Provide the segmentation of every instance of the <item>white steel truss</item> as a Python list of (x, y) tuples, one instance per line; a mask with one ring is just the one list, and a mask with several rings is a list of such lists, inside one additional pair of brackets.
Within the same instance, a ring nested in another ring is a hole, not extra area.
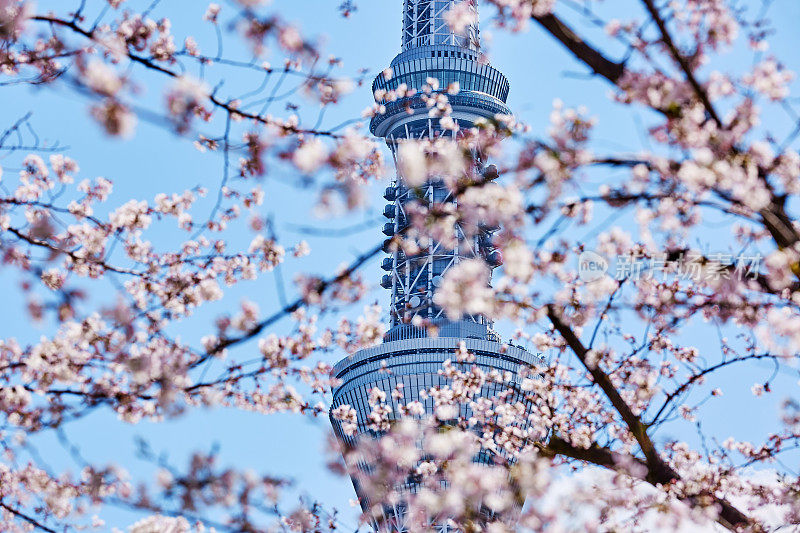
[(407, 50), (416, 47), (434, 45), (453, 45), (477, 50), (479, 46), (477, 18), (477, 8), (473, 0), (463, 0), (474, 13), (474, 23), (470, 24), (461, 33), (454, 33), (452, 28), (447, 24), (446, 13), (462, 0), (405, 0), (404, 11), (402, 49)]
[[(444, 318), (442, 309), (434, 304), (433, 295), (447, 269), (468, 258), (480, 258), (488, 261), (492, 256), (491, 228), (480, 228), (476, 231), (468, 232), (457, 221), (453, 227), (458, 245), (449, 248), (431, 239), (421, 242), (418, 238), (416, 244), (421, 245), (419, 253), (410, 256), (402, 249), (396, 250), (384, 268), (389, 272), (382, 281), (383, 287), (391, 289), (390, 319), (392, 327), (410, 323), (416, 316), (429, 321)], [(430, 206), (451, 202), (457, 204), (457, 200), (442, 180), (431, 181), (420, 187), (410, 188), (406, 186), (402, 176), (398, 175), (392, 186), (392, 203), (384, 213), (393, 221), (388, 224), (385, 232), (389, 237), (401, 234), (410, 223), (410, 217), (406, 206), (411, 202), (423, 202)], [(405, 139), (438, 139), (453, 135), (451, 130), (442, 130), (434, 119), (428, 118), (424, 126), (417, 124), (414, 130), (405, 125)], [(482, 315), (468, 315), (464, 319), (481, 324), (490, 324)], [(396, 164), (397, 152), (394, 148), (401, 139), (391, 138), (390, 143)], [(482, 163), (476, 153), (475, 163), (479, 170)]]

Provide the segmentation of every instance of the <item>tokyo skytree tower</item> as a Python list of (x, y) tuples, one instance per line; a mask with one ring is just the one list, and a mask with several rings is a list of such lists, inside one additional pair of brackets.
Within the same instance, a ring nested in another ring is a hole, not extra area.
[[(413, 253), (396, 246), (386, 246), (381, 285), (390, 291), (390, 327), (381, 345), (360, 351), (335, 365), (334, 374), (342, 383), (333, 393), (332, 411), (346, 404), (356, 410), (358, 429), (356, 436), (345, 433), (341, 421), (331, 416), (335, 434), (345, 449), (351, 448), (357, 439), (376, 435), (369, 429), (370, 391), (377, 388), (384, 392), (393, 413), (398, 413), (400, 406), (417, 400), (423, 404), (427, 413), (433, 413), (433, 400), (419, 391), (447, 385), (447, 379), (439, 374), (444, 362), (452, 359), (462, 342), (475, 359), (463, 368), (475, 365), (485, 372), (496, 370), (516, 376), (537, 364), (539, 358), (521, 348), (502, 344), (490, 321), (482, 315), (467, 315), (451, 321), (432, 298), (447, 270), (465, 259), (481, 258), (492, 270), (501, 264), (499, 253), (492, 247), (492, 232), (498, 228), (486, 227), (465, 231), (456, 224), (457, 246), (448, 246), (429, 239)], [(502, 73), (488, 64), (480, 55), (476, 7), (472, 0), (403, 0), (402, 52), (392, 60), (389, 71), (376, 77), (372, 87), (377, 100), (386, 110), (371, 120), (371, 132), (385, 139), (397, 162), (401, 152), (397, 145), (407, 139), (436, 139), (453, 136), (453, 129), (442, 126), (439, 118), (431, 116), (422, 90), (431, 78), (438, 80), (438, 91), (445, 92), (451, 84), (458, 83), (460, 90), (447, 96), (452, 110), (450, 117), (463, 130), (473, 127), (477, 121), (511, 113), (506, 105), (510, 84)], [(388, 220), (382, 231), (388, 237), (401, 236), (409, 223), (409, 203), (423, 201), (428, 205), (457, 203), (443, 179), (432, 179), (420, 186), (409, 186), (398, 170), (398, 175), (383, 197), (389, 202), (383, 213)], [(373, 523), (377, 531), (407, 531), (404, 504), (383, 505), (382, 516)], [(455, 7), (471, 9), (473, 22), (457, 33), (448, 24), (446, 14)], [(418, 91), (413, 95), (383, 102), (380, 96), (403, 85)], [(375, 513), (369, 496), (354, 478), (354, 484), (363, 510)], [(484, 386), (483, 394), (493, 397), (507, 388), (503, 383)], [(476, 172), (482, 172), (485, 163), (477, 153), (474, 162)], [(438, 521), (434, 527), (440, 531), (453, 531)], [(405, 490), (414, 491), (414, 481), (408, 481)], [(428, 328), (419, 323), (435, 326), (435, 334)], [(391, 392), (401, 390), (401, 398)]]

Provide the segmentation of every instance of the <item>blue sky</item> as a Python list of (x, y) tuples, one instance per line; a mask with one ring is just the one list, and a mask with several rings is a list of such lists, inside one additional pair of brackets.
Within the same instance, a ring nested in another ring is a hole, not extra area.
[[(135, 436), (146, 436), (155, 451), (167, 450), (178, 465), (183, 465), (187, 454), (219, 443), (223, 462), (295, 479), (301, 491), (345, 511), (354, 495), (348, 480), (327, 474), (323, 449), (329, 423), (324, 418), (316, 421), (287, 416), (264, 416), (240, 412), (200, 410), (160, 424), (123, 425), (112, 413), (100, 411), (65, 428), (70, 439), (79, 445), (84, 455), (99, 462), (116, 461), (140, 476), (152, 467), (135, 459)], [(0, 111), (0, 129), (29, 110), (38, 135), (43, 139), (69, 146), (68, 155), (79, 161), (82, 177), (104, 176), (114, 181), (115, 191), (108, 205), (114, 207), (133, 197), (151, 199), (158, 192), (178, 192), (201, 184), (214, 192), (220, 180), (222, 161), (218, 154), (199, 154), (186, 139), (178, 138), (160, 126), (141, 121), (133, 140), (108, 140), (87, 115), (88, 101), (63, 83), (52, 87), (2, 87)], [(485, 7), (481, 35), (492, 62), (511, 82), (509, 105), (517, 117), (531, 125), (533, 134), (544, 137), (552, 101), (558, 97), (569, 106), (585, 105), (598, 120), (594, 144), (595, 151), (636, 151), (647, 148), (640, 131), (652, 120), (645, 112), (631, 112), (609, 102), (609, 86), (593, 78), (561, 48), (535, 27), (514, 36), (491, 27)], [(340, 17), (333, 0), (275, 0), (270, 9), (279, 9), (285, 19), (297, 22), (307, 34), (323, 35), (326, 49), (343, 60), (342, 75), (355, 75), (362, 67), (377, 74), (399, 50), (401, 0), (362, 0), (350, 19)], [(264, 212), (274, 216), (279, 237), (289, 246), (303, 238), (310, 241), (312, 256), (290, 261), (283, 270), (290, 298), (293, 290), (289, 282), (297, 270), (329, 274), (380, 240), (380, 223), (345, 238), (324, 238), (297, 233), (295, 227), (343, 228), (380, 217), (384, 201), (379, 197), (385, 182), (370, 188), (372, 203), (368, 211), (322, 220), (313, 218), (309, 191), (290, 185), (289, 169), (278, 163), (264, 185), (267, 191)], [(246, 297), (257, 302), (264, 314), (281, 306), (273, 277), (266, 276), (229, 292), (224, 301), (209, 307), (176, 328), (175, 333), (195, 344), (210, 328), (212, 317)], [(48, 325), (34, 326), (17, 310), (24, 304), (18, 287), (19, 275), (8, 269), (0, 271), (0, 285), (5, 301), (1, 334), (29, 342), (52, 331)], [(732, 432), (757, 433), (776, 415), (774, 402), (764, 401), (765, 416), (753, 409), (753, 402), (709, 404), (706, 419)], [(201, 19), (207, 3), (195, 0), (163, 0), (155, 14), (172, 18), (175, 35), (195, 34), (203, 49), (213, 50), (213, 33)], [(798, 71), (800, 5), (794, 0), (776, 0), (772, 8), (777, 29), (772, 51)], [(369, 84), (364, 84), (325, 117), (328, 127), (357, 116), (371, 101)], [(72, 464), (53, 435), (45, 435), (35, 441), (41, 455), (55, 470)], [(157, 108), (163, 92), (159, 81), (147, 75), (141, 77), (145, 104)], [(364, 271), (365, 278), (376, 283), (369, 300), (386, 304), (386, 294), (376, 285), (381, 273), (375, 260)], [(751, 62), (752, 56), (739, 50), (723, 59), (723, 67), (738, 68)], [(313, 120), (317, 109), (301, 97), (292, 97), (306, 120)], [(124, 526), (132, 521), (126, 512), (104, 512), (111, 525)], [(753, 376), (734, 373), (726, 377), (734, 387), (751, 387)], [(91, 297), (94, 305), (114, 299), (109, 285)], [(222, 88), (246, 87), (257, 81), (230, 77)], [(246, 57), (230, 35), (225, 55)], [(591, 192), (607, 177), (592, 174), (583, 185)], [(594, 39), (607, 43), (600, 30), (578, 23)], [(165, 229), (159, 240), (172, 244), (181, 233)], [(68, 0), (41, 0), (39, 10), (62, 5)], [(20, 163), (12, 157), (0, 161), (9, 173)], [(252, 342), (234, 355), (244, 357), (256, 347)], [(598, 7), (611, 12), (623, 3), (615, 1)], [(280, 102), (271, 111), (277, 115), (286, 114)], [(223, 2), (223, 21), (233, 9)], [(564, 12), (571, 20), (580, 20), (568, 8)], [(708, 227), (708, 239), (721, 229)], [(732, 412), (744, 422), (731, 424)], [(131, 7), (150, 2), (128, 0)], [(513, 326), (500, 325), (506, 336)], [(545, 230), (532, 232), (534, 240)], [(628, 11), (613, 15), (627, 18)], [(353, 317), (359, 309), (346, 311)]]

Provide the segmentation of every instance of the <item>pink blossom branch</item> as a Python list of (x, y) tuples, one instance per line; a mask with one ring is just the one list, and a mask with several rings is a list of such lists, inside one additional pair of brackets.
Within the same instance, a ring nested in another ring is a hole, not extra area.
[(722, 128), (724, 125), (717, 112), (710, 100), (707, 92), (703, 89), (695, 76), (693, 71), (686, 59), (678, 49), (674, 42), (658, 9), (654, 4), (652, 0), (642, 0), (653, 20), (659, 29), (663, 42), (670, 52), (674, 60), (679, 66), (683, 72), (698, 98), (703, 104), (705, 108), (718, 127)]
[[(599, 386), (621, 417), (639, 445), (646, 459), (647, 471), (647, 479), (653, 484), (668, 484), (681, 479), (679, 474), (662, 459), (647, 432), (647, 427), (624, 400), (613, 384), (609, 376), (600, 368), (599, 364), (590, 361), (589, 351), (578, 338), (574, 332), (563, 320), (554, 306), (550, 305), (547, 308), (547, 315), (554, 327), (563, 337), (570, 348), (590, 374), (595, 384)], [(753, 525), (750, 519), (726, 500), (709, 494), (721, 508), (717, 521), (728, 529), (735, 530)], [(688, 502), (694, 502), (701, 494), (685, 497)]]
[[(217, 107), (224, 110), (229, 114), (238, 118), (247, 119), (266, 125), (278, 126), (286, 133), (305, 134), (339, 139), (342, 136), (331, 131), (312, 129), (305, 129), (275, 121), (259, 114), (249, 113), (236, 108), (230, 101), (224, 101), (212, 93), (207, 95), (209, 101)], [(74, 20), (70, 21), (51, 16), (32, 16), (30, 20), (45, 22), (66, 28), (94, 42), (94, 32), (81, 28)], [(125, 54), (130, 60), (143, 66), (148, 69), (165, 75), (171, 78), (179, 78), (179, 73), (157, 64), (154, 60), (135, 54), (126, 49)]]
[[(262, 331), (282, 318), (294, 312), (308, 304), (306, 297), (301, 296), (268, 317), (258, 323), (244, 334), (235, 338), (223, 339), (198, 362), (202, 362), (211, 357), (232, 346), (245, 342), (258, 336)], [(321, 295), (330, 288), (350, 278), (361, 266), (382, 251), (384, 244), (380, 244), (359, 256), (344, 270), (332, 278), (321, 280), (315, 288), (315, 295)]]
[[(550, 34), (560, 42), (580, 61), (590, 67), (592, 71), (602, 76), (617, 87), (626, 72), (624, 64), (614, 62), (609, 60), (597, 49), (588, 44), (553, 13), (542, 16), (533, 16)], [(772, 198), (769, 206), (758, 211), (765, 228), (769, 231), (777, 245), (782, 249), (791, 248), (800, 241), (800, 235), (796, 230), (791, 219), (785, 212), (785, 200), (777, 197), (767, 181), (765, 169), (759, 169), (759, 174), (766, 185)], [(676, 48), (660, 16), (655, 20), (662, 32), (662, 38), (672, 53), (674, 61), (678, 62), (689, 83), (713, 120), (722, 128), (723, 125), (704, 90), (703, 90), (685, 59)], [(800, 265), (795, 264), (792, 268), (793, 273), (800, 279)], [(651, 0), (642, 0), (654, 8), (655, 15), (659, 15)], [(654, 107), (653, 109), (664, 114), (669, 115), (667, 110)], [(729, 198), (724, 192), (715, 189), (716, 193)]]
[(94, 260), (90, 258), (80, 257), (72, 251), (60, 248), (48, 242), (30, 236), (18, 229), (10, 226), (6, 231), (11, 233), (23, 241), (35, 246), (43, 247), (53, 252), (62, 253), (68, 256), (77, 263), (88, 263), (95, 264), (108, 271), (120, 274), (131, 275), (144, 278), (148, 277), (145, 273), (113, 266), (102, 260)]

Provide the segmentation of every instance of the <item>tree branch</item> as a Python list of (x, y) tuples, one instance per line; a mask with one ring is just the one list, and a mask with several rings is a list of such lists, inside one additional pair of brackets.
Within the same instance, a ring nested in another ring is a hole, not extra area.
[[(246, 112), (235, 107), (230, 101), (226, 102), (212, 93), (207, 95), (208, 100), (215, 106), (226, 111), (230, 115), (249, 120), (266, 125), (278, 126), (286, 132), (298, 134), (306, 134), (339, 139), (341, 135), (328, 131), (301, 128), (278, 122), (266, 116)], [(94, 38), (94, 30), (88, 31), (80, 27), (77, 23), (49, 16), (33, 16), (30, 20), (45, 22), (66, 28), (92, 41), (97, 42)], [(150, 70), (158, 72), (172, 78), (179, 78), (180, 74), (162, 66), (152, 59), (135, 54), (126, 49), (125, 54), (131, 61), (139, 64)]]
[(768, 354), (754, 354), (723, 361), (717, 364), (695, 373), (690, 376), (689, 379), (672, 392), (668, 394), (661, 406), (648, 424), (650, 426), (658, 424), (661, 416), (671, 403), (694, 383), (707, 375), (732, 364), (746, 361), (768, 359), (776, 359), (776, 355)]
[[(242, 336), (223, 340), (203, 357), (197, 364), (229, 347), (243, 342), (253, 338), (260, 334), (265, 328), (276, 322), (281, 318), (296, 311), (302, 307), (307, 303), (303, 297), (299, 297), (291, 303), (285, 306), (281, 309), (257, 324)], [(380, 252), (383, 248), (383, 244), (380, 244), (356, 258), (347, 268), (334, 277), (321, 281), (316, 290), (321, 294), (330, 287), (346, 279), (365, 263)]]
[[(588, 448), (577, 447), (558, 437), (554, 436), (545, 444), (537, 445), (538, 450), (546, 457), (553, 458), (559, 455), (588, 463), (615, 471), (621, 471), (627, 475), (648, 483), (657, 488), (661, 485), (669, 484), (679, 479), (678, 477), (668, 478), (653, 476), (646, 463), (636, 457), (619, 453), (594, 443)], [(716, 519), (718, 523), (731, 530), (739, 531), (742, 526), (754, 527), (756, 531), (761, 531), (747, 517), (725, 500), (712, 495), (698, 495), (677, 496), (679, 500), (693, 508), (702, 504), (703, 496), (710, 496), (720, 507), (720, 512)], [(643, 477), (637, 474), (630, 466), (638, 466), (648, 473)]]
[(33, 518), (11, 507), (4, 503), (0, 502), (0, 508), (5, 510), (27, 522), (36, 528), (49, 533), (56, 533), (56, 531), (42, 524)]
[[(645, 480), (654, 485), (671, 483), (681, 480), (680, 475), (661, 458), (647, 432), (647, 427), (637, 415), (635, 415), (613, 384), (609, 376), (597, 365), (589, 361), (589, 352), (574, 332), (561, 318), (554, 306), (550, 305), (547, 308), (547, 315), (554, 327), (560, 333), (582, 364), (590, 373), (595, 384), (599, 386), (621, 417), (637, 441), (646, 459), (643, 464), (647, 469)], [(730, 530), (738, 530), (743, 527), (755, 527), (750, 519), (726, 500), (711, 494), (698, 494), (696, 495), (683, 495), (682, 500), (694, 507), (700, 504), (701, 496), (712, 498), (719, 507), (719, 514), (716, 521)], [(605, 466), (614, 461), (614, 457), (606, 455), (595, 456), (604, 463), (595, 462), (588, 459), (581, 459)], [(599, 453), (595, 448), (586, 453)]]
[(723, 128), (724, 124), (717, 113), (707, 93), (700, 85), (685, 57), (680, 52), (674, 42), (668, 30), (664, 21), (652, 0), (642, 0), (651, 16), (658, 28), (662, 37), (662, 41), (668, 49), (674, 60), (682, 70), (693, 90), (704, 106), (709, 115), (714, 121), (718, 127)]
[(547, 315), (554, 327), (564, 338), (568, 345), (591, 375), (594, 382), (598, 385), (620, 415), (637, 441), (648, 462), (649, 467), (658, 467), (661, 460), (652, 442), (647, 434), (645, 424), (635, 415), (630, 407), (624, 400), (613, 384), (609, 376), (596, 364), (590, 361), (589, 350), (585, 347), (572, 330), (560, 317), (554, 306), (549, 305), (547, 309)]
[(614, 470), (619, 470), (623, 464), (637, 464), (642, 467), (648, 466), (641, 459), (631, 456), (624, 455), (593, 443), (589, 448), (580, 448), (573, 445), (559, 437), (553, 435), (546, 444), (537, 444), (536, 447), (543, 455), (550, 458), (554, 458), (559, 455), (573, 459), (590, 463), (595, 465)]
[(589, 45), (576, 34), (570, 27), (554, 14), (532, 17), (553, 36), (559, 41), (578, 59), (587, 65), (594, 73), (604, 77), (612, 83), (616, 85), (619, 80), (625, 72), (624, 64), (611, 61), (596, 49)]
[[(619, 82), (626, 71), (624, 64), (614, 62), (605, 57), (601, 52), (584, 41), (565, 23), (554, 14), (550, 14), (543, 16), (532, 16), (538, 23), (560, 42), (580, 61), (618, 87)], [(770, 190), (772, 201), (768, 207), (758, 211), (764, 225), (780, 248), (790, 248), (800, 241), (800, 234), (796, 231), (779, 198)], [(687, 80), (711, 117), (720, 128), (724, 126), (706, 93), (695, 77), (685, 58), (680, 53), (668, 32), (664, 22), (651, 0), (643, 0), (647, 5), (651, 15), (661, 31), (662, 39), (683, 72)], [(796, 264), (792, 267), (794, 275), (800, 279), (800, 265)], [(652, 108), (661, 113), (667, 115), (664, 109)], [(764, 183), (769, 186), (764, 175)], [(723, 191), (714, 191), (721, 195)]]

